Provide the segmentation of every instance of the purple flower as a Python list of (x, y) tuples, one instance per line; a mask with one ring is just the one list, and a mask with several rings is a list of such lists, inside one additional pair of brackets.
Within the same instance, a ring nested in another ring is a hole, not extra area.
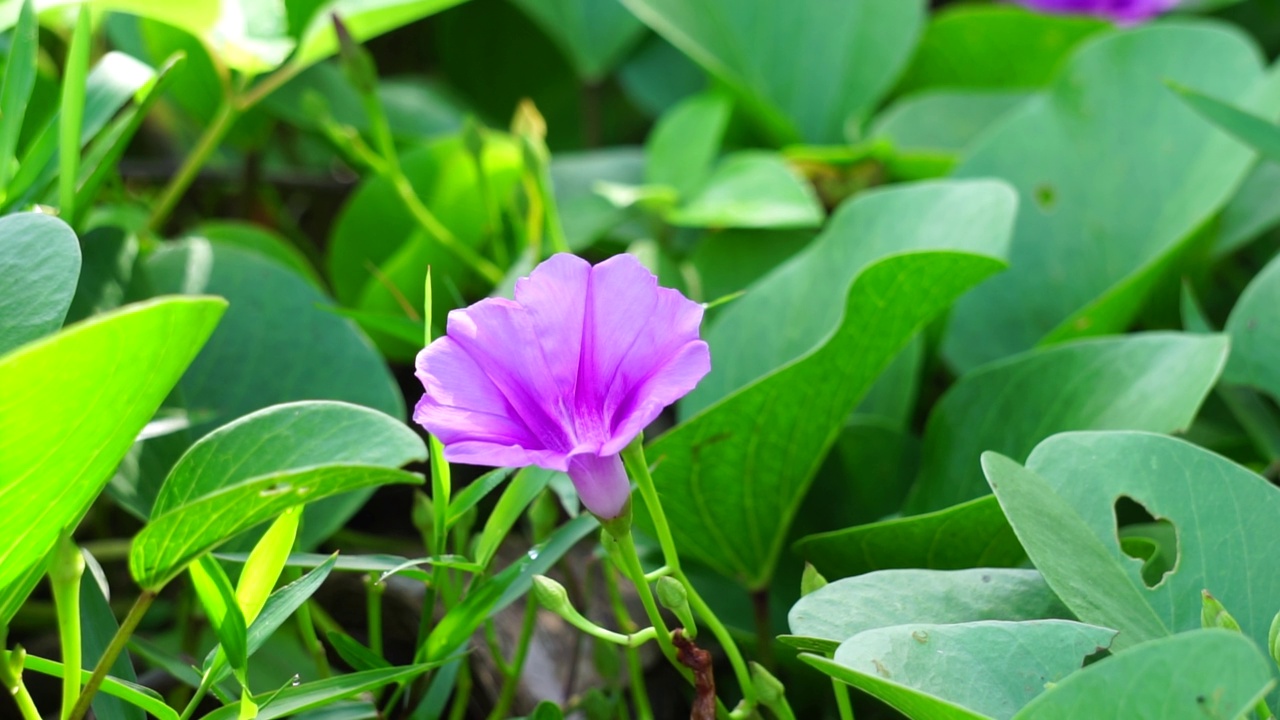
[(509, 467), (533, 465), (569, 473), (584, 505), (600, 518), (613, 519), (625, 511), (631, 488), (618, 454), (666, 407), (692, 390), (711, 367), (708, 346), (698, 336), (704, 309), (675, 290), (658, 287), (656, 278), (631, 255), (620, 255), (594, 266), (570, 254), (556, 254), (516, 283), (514, 301), (495, 297), (449, 313), (447, 333), (419, 353), (415, 367), (426, 392), (415, 408), (414, 419), (445, 444), (445, 458), (452, 462)]
[(1036, 10), (1054, 13), (1091, 15), (1110, 19), (1121, 24), (1133, 24), (1147, 20), (1174, 7), (1179, 0), (1017, 0), (1020, 4)]

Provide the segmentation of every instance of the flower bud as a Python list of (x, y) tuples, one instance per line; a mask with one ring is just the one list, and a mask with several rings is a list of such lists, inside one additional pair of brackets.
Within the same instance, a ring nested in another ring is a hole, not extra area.
[(670, 576), (663, 576), (657, 581), (656, 594), (661, 604), (675, 614), (684, 629), (685, 635), (691, 640), (696, 639), (697, 630), (696, 623), (688, 603), (687, 591), (683, 584), (675, 578)]
[(351, 84), (360, 94), (369, 96), (377, 91), (377, 74), (371, 54), (351, 35), (345, 24), (336, 13), (332, 13), (331, 19), (339, 45), (339, 63)]
[(577, 614), (570, 601), (566, 589), (558, 582), (544, 575), (534, 575), (533, 580), (533, 588), (536, 598), (543, 607), (562, 616), (567, 612)]
[(789, 717), (793, 716), (790, 712), (784, 713), (777, 710), (786, 704), (785, 695), (785, 689), (782, 683), (765, 668), (758, 663), (753, 661), (749, 663), (752, 677), (752, 682), (756, 689), (760, 703), (771, 710), (777, 717)]
[(1202, 593), (1202, 628), (1219, 628), (1237, 632), (1242, 632), (1238, 622), (1233, 618), (1220, 601), (1215, 598), (1206, 588)]
[(806, 561), (801, 580), (801, 592), (802, 596), (807, 595), (827, 585), (828, 581), (817, 570), (812, 564)]

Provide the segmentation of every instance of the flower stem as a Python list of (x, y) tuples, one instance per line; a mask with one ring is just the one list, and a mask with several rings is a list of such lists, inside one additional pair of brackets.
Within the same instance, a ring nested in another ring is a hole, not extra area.
[(657, 641), (663, 653), (674, 666), (682, 667), (678, 662), (675, 648), (671, 640), (671, 633), (662, 617), (655, 598), (645, 576), (632, 535), (629, 531), (615, 536), (624, 564), (622, 570), (635, 586), (638, 592), (643, 606), (652, 626), (657, 632)]
[(148, 609), (157, 597), (157, 592), (152, 590), (143, 590), (133, 605), (97, 664), (89, 680), (82, 691), (70, 715), (68, 720), (82, 720), (88, 711), (94, 696), (104, 681), (109, 670), (122, 651)]
[(82, 665), (82, 653), (80, 603), (80, 585), (84, 568), (83, 556), (68, 533), (64, 533), (59, 539), (49, 573), (55, 604), (63, 664), (67, 671), (63, 673), (61, 718), (65, 720), (70, 716), (80, 693), (80, 669)]
[(840, 720), (855, 720), (850, 697), (848, 686), (838, 680), (832, 679), (833, 690), (837, 704)]
[[(644, 454), (643, 439), (641, 434), (620, 453), (630, 476), (636, 483), (654, 524), (657, 536), (665, 561), (673, 576), (685, 586), (690, 605), (714, 635), (726, 653), (743, 693), (744, 699), (749, 706), (754, 707), (757, 701), (757, 693), (747, 665), (735, 641), (694, 587), (682, 570), (672, 533), (664, 512)], [(762, 638), (762, 643), (769, 640)]]
[[(653, 720), (653, 714), (647, 694), (643, 668), (638, 651), (633, 647), (625, 647), (624, 652), (626, 659), (632, 699), (638, 720)], [(634, 633), (637, 629), (622, 601), (614, 568), (609, 563), (604, 563), (602, 568), (609, 600), (620, 628), (627, 633)]]
[(243, 111), (231, 97), (223, 97), (212, 120), (176, 173), (165, 187), (155, 204), (147, 226), (154, 232), (159, 232), (179, 201), (235, 122)]

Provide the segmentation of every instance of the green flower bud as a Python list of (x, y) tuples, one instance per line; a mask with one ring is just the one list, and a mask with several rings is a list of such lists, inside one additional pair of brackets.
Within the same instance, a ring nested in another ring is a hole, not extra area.
[(377, 86), (377, 74), (371, 54), (356, 41), (338, 15), (334, 12), (331, 17), (338, 41), (340, 65), (349, 80), (359, 93), (368, 96), (376, 92)]
[(1268, 650), (1273, 660), (1280, 666), (1280, 613), (1277, 613), (1272, 622), (1269, 630), (1268, 641)]
[(536, 597), (540, 604), (547, 609), (560, 615), (567, 613), (577, 614), (570, 601), (566, 589), (558, 582), (544, 575), (535, 575), (533, 579), (533, 589)]
[(1238, 622), (1232, 617), (1223, 604), (1214, 597), (1206, 588), (1202, 593), (1202, 628), (1219, 628), (1237, 632), (1242, 632)]
[(806, 561), (801, 580), (801, 596), (809, 594), (827, 585), (828, 581), (816, 569), (812, 564)]
[(657, 582), (656, 593), (661, 604), (675, 614), (684, 629), (685, 635), (691, 640), (696, 639), (697, 627), (691, 610), (688, 603), (687, 591), (683, 584), (675, 578), (670, 576), (663, 576)]

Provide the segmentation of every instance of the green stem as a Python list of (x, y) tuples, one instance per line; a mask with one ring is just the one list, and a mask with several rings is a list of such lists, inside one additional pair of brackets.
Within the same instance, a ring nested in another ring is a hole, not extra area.
[(201, 678), (200, 684), (196, 689), (191, 698), (184, 708), (178, 720), (189, 720), (192, 716), (200, 703), (207, 694), (212, 684), (212, 677), (211, 673), (206, 673)]
[(508, 671), (504, 679), (499, 698), (489, 716), (489, 720), (502, 720), (507, 717), (514, 702), (533, 635), (536, 628), (538, 602), (531, 592), (526, 600), (526, 608), (515, 655), (508, 667)]
[(420, 227), (431, 237), (466, 263), (474, 270), (496, 286), (504, 277), (502, 270), (490, 261), (462, 242), (445, 226), (436, 217), (421, 201), (409, 180), (398, 167), (388, 169), (388, 176), (398, 197)]
[(697, 591), (682, 570), (672, 533), (664, 512), (644, 454), (643, 435), (636, 437), (621, 453), (624, 464), (631, 478), (635, 481), (651, 517), (666, 565), (671, 569), (672, 575), (685, 586), (690, 605), (722, 646), (729, 660), (748, 706), (755, 707), (757, 700), (757, 693), (746, 662), (731, 635)]
[[(329, 678), (331, 673), (325, 648), (317, 633), (311, 611), (311, 601), (307, 601), (300, 606), (295, 614), (300, 639), (310, 655), (316, 667), (318, 676), (322, 678)], [(301, 577), (301, 570), (297, 568), (285, 568), (286, 583), (290, 583)]]
[(75, 706), (80, 692), (80, 675), (79, 670), (82, 666), (82, 652), (80, 602), (80, 585), (84, 569), (84, 557), (68, 533), (64, 534), (59, 541), (49, 573), (56, 609), (63, 664), (68, 670), (63, 673), (61, 719), (66, 720)]
[(148, 609), (157, 597), (157, 591), (144, 590), (133, 605), (95, 667), (90, 679), (84, 688), (70, 715), (68, 720), (82, 720), (88, 711), (94, 697), (104, 681), (109, 670), (122, 651)]
[(453, 704), (450, 710), (449, 720), (462, 720), (466, 716), (473, 687), (473, 679), (469, 663), (463, 661), (458, 674)]
[(0, 686), (4, 687), (14, 699), (24, 720), (42, 720), (39, 712), (23, 681), (21, 663), (13, 660), (16, 654), (25, 658), (25, 653), (19, 648), (11, 653), (2, 652), (6, 645), (8, 627), (0, 623)]
[[(624, 648), (633, 702), (638, 720), (653, 720), (652, 710), (647, 694), (643, 668), (637, 649), (629, 646)], [(633, 634), (637, 629), (622, 600), (615, 571), (610, 564), (604, 563), (603, 570), (609, 600), (620, 628), (625, 632)]]
[(636, 588), (650, 623), (657, 632), (657, 641), (664, 655), (672, 665), (682, 670), (682, 674), (691, 678), (691, 672), (677, 660), (677, 654), (671, 639), (671, 633), (660, 613), (656, 600), (649, 585), (645, 579), (645, 574), (638, 555), (631, 532), (627, 531), (615, 537), (624, 562), (623, 572)]
[(232, 98), (224, 97), (209, 124), (195, 146), (157, 199), (147, 225), (154, 232), (158, 232), (167, 220), (179, 201), (235, 122), (243, 111)]
[(833, 691), (836, 699), (840, 720), (855, 720), (848, 686), (838, 680), (832, 679)]

